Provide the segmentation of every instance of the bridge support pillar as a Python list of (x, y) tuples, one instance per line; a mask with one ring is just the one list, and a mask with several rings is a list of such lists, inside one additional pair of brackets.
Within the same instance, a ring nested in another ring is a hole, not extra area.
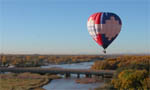
[(89, 78), (92, 78), (92, 74), (89, 74)]
[(97, 78), (103, 78), (102, 75), (98, 75), (100, 74), (94, 76)]
[(104, 75), (102, 75), (102, 79), (104, 79)]
[(86, 76), (86, 78), (92, 78), (92, 75), (90, 74), (85, 74)]
[(104, 78), (112, 78), (112, 75), (104, 75)]
[(89, 74), (85, 74), (85, 77), (88, 78), (89, 76)]
[(65, 78), (69, 78), (71, 76), (70, 73), (66, 73), (65, 76)]
[(77, 78), (80, 78), (80, 74), (77, 74)]

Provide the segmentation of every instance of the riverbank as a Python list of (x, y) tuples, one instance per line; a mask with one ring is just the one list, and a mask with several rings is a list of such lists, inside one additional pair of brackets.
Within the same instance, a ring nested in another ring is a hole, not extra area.
[(95, 55), (0, 55), (0, 66), (3, 67), (38, 67), (51, 64), (68, 64), (75, 63), (86, 62), (96, 60), (102, 60), (106, 57), (103, 56)]
[(150, 72), (150, 56), (148, 55), (146, 56), (125, 56), (113, 58), (106, 59), (102, 61), (98, 61), (94, 62), (94, 65), (92, 65), (92, 69), (95, 70), (116, 70), (116, 72), (113, 77), (112, 80), (105, 84), (103, 87), (99, 86), (100, 87), (95, 89), (97, 90), (108, 89), (108, 90), (113, 89), (118, 90), (122, 89), (129, 90), (127, 89), (138, 90), (149, 90), (150, 88), (150, 76), (149, 78)]
[(99, 78), (93, 78), (95, 77), (91, 78), (82, 78), (74, 80), (77, 82), (75, 83), (83, 84), (96, 83), (100, 82), (104, 82), (105, 81)]
[(12, 73), (8, 73), (6, 74), (0, 74), (0, 90), (32, 90), (30, 89), (39, 90), (46, 90), (42, 88), (43, 86), (47, 84), (53, 79), (61, 78), (59, 76), (53, 75), (47, 75), (49, 74), (44, 75), (29, 73), (24, 73), (18, 74)]

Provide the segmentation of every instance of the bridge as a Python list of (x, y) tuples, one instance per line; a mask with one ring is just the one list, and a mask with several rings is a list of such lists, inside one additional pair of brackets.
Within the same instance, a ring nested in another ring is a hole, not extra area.
[(55, 68), (15, 68), (17, 67), (13, 68), (0, 67), (0, 71), (1, 73), (8, 72), (18, 73), (29, 72), (33, 73), (46, 74), (46, 73), (51, 74), (58, 74), (65, 75), (66, 78), (70, 77), (72, 73), (73, 74), (77, 74), (77, 78), (80, 78), (80, 75), (84, 75), (89, 78), (91, 78), (93, 76), (101, 76), (103, 78), (111, 78), (113, 75), (115, 71), (113, 70), (98, 70), (84, 69), (69, 69)]

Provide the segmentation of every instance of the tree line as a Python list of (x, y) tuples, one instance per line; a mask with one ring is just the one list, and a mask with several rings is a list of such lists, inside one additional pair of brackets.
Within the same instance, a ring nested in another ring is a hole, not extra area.
[(111, 58), (101, 61), (96, 61), (92, 67), (91, 67), (92, 69), (101, 70), (116, 70), (116, 72), (112, 80), (103, 87), (98, 88), (95, 90), (101, 90), (102, 88), (116, 90), (149, 90), (150, 88), (150, 56), (122, 56), (120, 57), (115, 58)]
[(100, 60), (104, 58), (103, 56), (93, 55), (1, 55), (0, 58), (0, 66), (6, 66), (4, 67), (12, 65), (16, 67), (35, 67), (48, 64), (56, 64), (71, 63), (76, 63), (95, 60)]

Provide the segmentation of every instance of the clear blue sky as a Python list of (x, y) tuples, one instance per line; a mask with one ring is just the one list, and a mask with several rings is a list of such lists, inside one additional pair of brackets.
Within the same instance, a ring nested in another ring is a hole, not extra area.
[(103, 54), (102, 51), (103, 49), (92, 39), (87, 30), (86, 24), (88, 17), (92, 14), (96, 12), (113, 12), (120, 16), (122, 20), (122, 28), (120, 33), (118, 37), (114, 41), (107, 49), (107, 54), (114, 54), (119, 53), (117, 54), (132, 53), (146, 53), (150, 52), (150, 22), (150, 4), (149, 0), (0, 0), (0, 53), (9, 53), (14, 54), (19, 53), (24, 54)]

